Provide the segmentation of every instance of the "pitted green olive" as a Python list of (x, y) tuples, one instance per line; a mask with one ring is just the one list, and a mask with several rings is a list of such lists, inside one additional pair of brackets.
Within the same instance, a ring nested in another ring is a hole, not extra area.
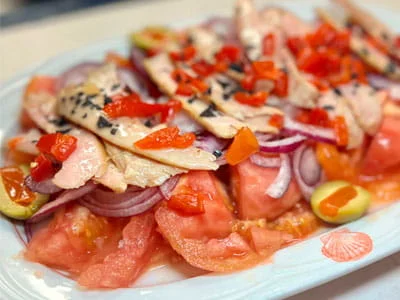
[(315, 214), (321, 219), (329, 223), (342, 224), (353, 221), (361, 217), (367, 210), (370, 204), (371, 196), (369, 192), (360, 186), (357, 186), (345, 181), (331, 181), (323, 184), (316, 189), (312, 195), (311, 200), (311, 206)]

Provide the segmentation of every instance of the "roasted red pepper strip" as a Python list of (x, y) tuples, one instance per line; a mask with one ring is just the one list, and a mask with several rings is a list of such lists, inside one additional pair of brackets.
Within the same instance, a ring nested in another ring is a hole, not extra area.
[(215, 54), (215, 57), (217, 61), (231, 63), (238, 61), (240, 59), (241, 53), (240, 48), (236, 47), (238, 46), (230, 45), (224, 45), (220, 50), (219, 52)]
[(260, 91), (255, 93), (251, 94), (244, 92), (238, 92), (234, 94), (234, 96), (235, 100), (243, 104), (249, 105), (252, 106), (262, 106), (266, 102), (268, 95), (268, 93), (264, 91)]
[(192, 64), (192, 70), (198, 74), (199, 76), (206, 77), (212, 74), (215, 70), (213, 65), (209, 64), (203, 60), (202, 60)]
[(47, 154), (51, 154), (55, 159), (61, 162), (65, 161), (75, 150), (77, 146), (77, 139), (73, 136), (65, 134), (57, 133), (52, 134), (48, 134), (41, 137), (38, 142), (36, 146), (40, 152)]
[(275, 114), (271, 116), (268, 122), (268, 124), (279, 129), (283, 128), (284, 120), (284, 116)]
[(264, 36), (262, 46), (263, 44), (263, 54), (267, 56), (270, 56), (274, 54), (275, 50), (275, 35), (271, 33), (268, 34)]
[(257, 79), (277, 80), (280, 74), (279, 70), (275, 68), (275, 66), (274, 62), (270, 61), (257, 61), (252, 63), (252, 68), (253, 66), (254, 73)]
[(170, 58), (174, 61), (186, 61), (190, 60), (194, 58), (196, 54), (196, 48), (195, 50), (194, 46), (191, 45), (184, 48), (180, 52), (176, 51), (170, 53)]
[(186, 133), (182, 135), (179, 135), (179, 129), (176, 127), (172, 127), (168, 128), (164, 128), (154, 132), (150, 134), (137, 142), (133, 145), (140, 149), (156, 149), (173, 148), (177, 148), (182, 149), (190, 147), (194, 143), (196, 136), (192, 133)]
[(142, 102), (140, 98), (137, 94), (131, 94), (131, 95), (117, 99), (112, 102), (107, 104), (103, 109), (107, 116), (111, 118), (126, 117), (147, 117), (155, 115), (160, 114), (161, 118), (161, 122), (166, 122), (167, 120), (181, 109), (181, 102), (174, 100), (170, 100), (164, 104), (160, 104), (156, 103), (154, 104)]
[(34, 166), (30, 170), (32, 178), (37, 182), (39, 182), (47, 179), (53, 177), (56, 172), (56, 170), (53, 165), (52, 161), (44, 154), (40, 154), (35, 160), (34, 162)]
[(340, 116), (336, 116), (334, 120), (332, 122), (332, 126), (334, 130), (336, 137), (336, 142), (338, 146), (347, 146), (348, 142), (348, 130), (344, 117)]

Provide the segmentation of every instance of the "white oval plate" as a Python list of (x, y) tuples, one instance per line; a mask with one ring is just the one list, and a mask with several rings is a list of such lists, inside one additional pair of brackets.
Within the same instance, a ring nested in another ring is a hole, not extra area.
[[(49, 299), (53, 300), (70, 299), (78, 300), (113, 299), (237, 299), (249, 298), (254, 299), (273, 299), (286, 297), (324, 283), (379, 260), (400, 250), (400, 203), (393, 203), (392, 205), (345, 226), (350, 231), (367, 233), (373, 241), (373, 251), (358, 261), (338, 263), (325, 257), (321, 252), (322, 242), (318, 236), (277, 252), (270, 263), (237, 273), (225, 274), (211, 274), (187, 279), (183, 273), (168, 267), (162, 267), (151, 270), (141, 277), (132, 288), (107, 291), (84, 291), (79, 289), (74, 282), (43, 266), (27, 262), (16, 256), (25, 247), (18, 237), (12, 225), (7, 219), (0, 217), (0, 299), (14, 300), (39, 299)], [(43, 74), (56, 75), (70, 66), (85, 60), (102, 60), (105, 52), (111, 50), (126, 54), (129, 46), (124, 38), (116, 38), (58, 56), (35, 68), (29, 70), (2, 85), (0, 95), (0, 143), (4, 143), (5, 139), (17, 131), (17, 118), (24, 86), (33, 74)], [(313, 4), (323, 5), (323, 1), (296, 1), (279, 4), (295, 12), (305, 19), (311, 19), (313, 15)], [(392, 28), (399, 29), (400, 25), (396, 13), (369, 5), (380, 19), (385, 20)], [(199, 20), (192, 20), (184, 23), (194, 23)]]

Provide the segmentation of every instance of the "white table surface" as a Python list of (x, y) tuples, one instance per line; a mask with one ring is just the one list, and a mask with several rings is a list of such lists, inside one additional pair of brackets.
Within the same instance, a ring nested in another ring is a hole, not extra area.
[[(119, 3), (51, 18), (40, 21), (27, 23), (7, 28), (0, 28), (0, 82), (11, 78), (28, 67), (42, 62), (48, 58), (69, 50), (75, 49), (94, 42), (117, 36), (124, 36), (134, 29), (147, 24), (164, 24), (181, 19), (187, 19), (206, 14), (218, 14), (230, 12), (234, 1), (228, 0), (188, 0), (184, 1), (168, 0), (161, 1), (143, 1), (143, 3)], [(400, 252), (381, 261), (323, 285), (289, 298), (293, 300), (341, 299), (384, 300), (400, 299)], [(383, 7), (400, 12), (400, 0), (364, 0), (363, 2), (377, 3)]]

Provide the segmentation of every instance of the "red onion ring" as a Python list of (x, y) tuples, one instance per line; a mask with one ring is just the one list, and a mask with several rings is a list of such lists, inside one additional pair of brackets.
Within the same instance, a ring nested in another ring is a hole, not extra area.
[(216, 151), (221, 151), (221, 152), (225, 149), (228, 144), (229, 140), (219, 138), (214, 135), (210, 133), (205, 133), (205, 134), (197, 136), (197, 138), (194, 144), (194, 146), (208, 152), (213, 153)]
[(124, 209), (132, 207), (145, 201), (159, 191), (157, 187), (151, 187), (153, 188), (148, 188), (141, 191), (131, 192), (120, 194), (116, 194), (113, 192), (109, 192), (107, 197), (112, 199), (112, 202), (106, 201), (97, 193), (96, 194), (97, 190), (85, 196), (85, 201), (100, 208), (109, 209), (113, 210), (116, 209)]
[(62, 191), (62, 188), (59, 187), (52, 182), (52, 179), (49, 179), (39, 182), (34, 181), (32, 177), (29, 175), (25, 178), (24, 183), (31, 191), (43, 194), (53, 194)]
[(306, 139), (307, 138), (301, 135), (296, 135), (290, 137), (279, 140), (272, 141), (262, 142), (259, 143), (260, 147), (260, 151), (264, 152), (275, 153), (288, 153), (293, 151), (297, 149)]
[(292, 134), (299, 134), (309, 138), (320, 142), (324, 142), (328, 143), (335, 144), (335, 135), (333, 129), (324, 128), (316, 126), (300, 123), (295, 121), (290, 118), (286, 117), (285, 119), (283, 131), (287, 133)]
[(255, 135), (259, 143), (261, 142), (265, 142), (269, 141), (275, 137), (277, 135), (262, 133), (256, 132)]
[(40, 221), (50, 215), (56, 210), (60, 207), (85, 195), (96, 189), (97, 185), (90, 181), (83, 186), (75, 189), (70, 189), (63, 192), (54, 200), (45, 204), (32, 216), (25, 222), (31, 223), (35, 223)]
[(145, 91), (135, 75), (132, 70), (125, 68), (118, 68), (117, 70), (117, 74), (120, 81), (122, 85), (127, 87), (132, 91), (138, 92), (139, 94), (143, 95), (143, 93), (147, 93), (147, 91)]
[(86, 79), (89, 73), (93, 70), (100, 67), (103, 64), (96, 62), (85, 62), (74, 66), (68, 69), (59, 76), (56, 83), (56, 90), (57, 92), (61, 90), (63, 88), (69, 85), (76, 85), (84, 82)]
[(178, 183), (180, 178), (180, 175), (176, 175), (170, 178), (166, 181), (159, 187), (160, 191), (164, 198), (168, 200), (172, 192)]
[(280, 155), (281, 161), (281, 166), (278, 173), (277, 177), (275, 179), (267, 189), (266, 194), (273, 198), (278, 199), (282, 197), (288, 189), (292, 178), (290, 158), (288, 154), (282, 154)]
[(371, 86), (377, 89), (384, 89), (388, 91), (391, 98), (396, 101), (400, 101), (400, 83), (396, 82), (393, 81), (381, 75), (374, 74), (370, 74), (366, 77), (368, 77), (368, 81)]
[[(307, 184), (304, 179), (304, 175), (307, 171), (306, 170), (306, 166), (301, 166), (305, 163), (308, 164), (312, 162), (312, 160), (308, 160), (303, 161), (303, 155), (305, 154), (310, 155), (310, 152), (305, 152), (309, 146), (303, 145), (297, 149), (294, 153), (293, 158), (293, 168), (294, 176), (299, 187), (305, 199), (309, 201), (313, 192), (314, 192), (315, 188), (322, 183), (323, 179), (322, 170), (318, 164), (319, 170), (319, 178), (313, 177), (312, 181), (314, 181), (313, 184)], [(309, 168), (315, 170), (315, 166)], [(308, 178), (308, 181), (311, 182), (310, 178)], [(311, 153), (315, 155), (311, 149)]]
[(250, 161), (254, 164), (261, 167), (272, 168), (277, 168), (281, 166), (281, 158), (279, 157), (268, 157), (263, 155), (259, 153), (256, 153), (250, 156)]
[(189, 132), (200, 133), (204, 131), (204, 128), (187, 114), (187, 113), (183, 111), (179, 111), (174, 117), (171, 121), (170, 124), (172, 126), (177, 126), (179, 129), (181, 133), (187, 133)]
[(28, 244), (31, 240), (33, 236), (32, 223), (24, 222), (24, 232), (26, 237), (26, 241)]
[(109, 217), (126, 217), (136, 215), (141, 213), (149, 209), (157, 203), (165, 199), (159, 190), (149, 198), (140, 203), (139, 203), (128, 208), (114, 209), (108, 209), (100, 207), (88, 201), (86, 196), (79, 200), (80, 204), (86, 207), (92, 212), (98, 215)]
[(217, 33), (218, 34), (223, 38), (224, 42), (224, 43), (235, 44), (240, 44), (240, 43), (237, 38), (236, 29), (236, 27), (232, 19), (233, 18), (225, 17), (212, 17), (204, 23), (201, 25), (206, 29), (207, 29)]
[(131, 52), (130, 59), (134, 67), (138, 80), (145, 86), (150, 97), (156, 99), (163, 95), (162, 94), (158, 88), (153, 82), (147, 73), (144, 67), (143, 62), (145, 58), (145, 55), (142, 50), (134, 46), (131, 48)]

